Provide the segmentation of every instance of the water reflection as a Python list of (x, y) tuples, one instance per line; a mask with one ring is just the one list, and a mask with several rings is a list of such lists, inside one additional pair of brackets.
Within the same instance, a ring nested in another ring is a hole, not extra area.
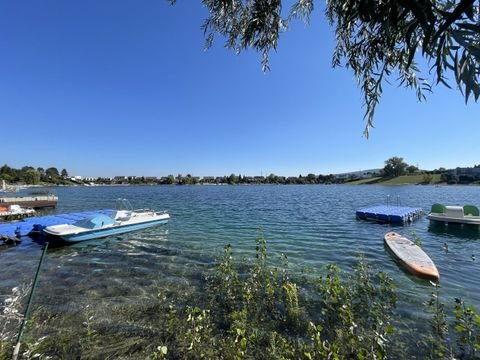
[(436, 223), (430, 222), (428, 229), (429, 232), (442, 237), (450, 239), (451, 238), (471, 239), (473, 240), (480, 239), (480, 226), (476, 225), (449, 224), (434, 222)]

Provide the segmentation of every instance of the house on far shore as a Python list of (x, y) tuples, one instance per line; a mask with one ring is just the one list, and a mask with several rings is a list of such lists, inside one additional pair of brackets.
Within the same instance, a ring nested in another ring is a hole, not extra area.
[(381, 169), (369, 169), (367, 170), (363, 170), (345, 173), (336, 174), (334, 175), (336, 179), (341, 180), (342, 180), (365, 179), (380, 176), (381, 172)]
[(447, 174), (448, 173), (455, 176), (480, 176), (480, 167), (474, 167), (472, 168), (468, 167), (464, 168), (458, 167), (454, 169), (447, 170)]

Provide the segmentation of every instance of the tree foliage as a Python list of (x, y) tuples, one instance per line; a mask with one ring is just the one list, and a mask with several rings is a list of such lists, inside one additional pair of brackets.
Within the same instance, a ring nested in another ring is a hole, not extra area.
[[(40, 167), (36, 169), (30, 166), (25, 166), (20, 169), (16, 169), (9, 166), (6, 164), (0, 167), (0, 180), (4, 180), (8, 183), (20, 183), (36, 185), (42, 182), (51, 183), (64, 183), (63, 179), (59, 179), (59, 175), (58, 171), (55, 167), (51, 167), (46, 170)], [(66, 174), (67, 172), (65, 169), (61, 172), (65, 171)]]
[[(383, 1), (363, 0), (327, 0), (325, 10), (326, 17), (335, 30), (337, 43), (332, 58), (333, 67), (344, 66), (351, 68), (363, 93), (365, 110), (364, 118), (367, 122), (364, 133), (368, 137), (369, 130), (372, 126), (376, 107), (380, 99), (384, 82), (394, 77), (402, 86), (414, 89), (419, 100), (425, 99), (425, 93), (430, 92), (433, 84), (441, 83), (450, 88), (450, 84), (447, 75), (452, 76), (467, 102), (472, 94), (476, 102), (480, 96), (480, 25), (479, 2), (474, 0), (387, 0)], [(253, 49), (261, 54), (261, 60), (264, 72), (269, 70), (269, 53), (277, 48), (280, 34), (288, 29), (291, 22), (296, 19), (308, 23), (314, 8), (314, 0), (296, 0), (289, 11), (283, 11), (283, 1), (277, 0), (201, 0), (210, 13), (202, 26), (206, 39), (206, 48), (210, 47), (217, 34), (226, 40), (225, 46), (239, 53), (248, 49)], [(429, 62), (429, 73), (422, 72), (415, 60), (418, 54)], [(173, 4), (177, 0), (169, 0)]]
[(51, 167), (46, 169), (46, 175), (47, 177), (52, 179), (60, 176), (60, 175), (57, 168), (53, 167)]
[(413, 174), (419, 171), (419, 170), (416, 166), (412, 165), (409, 165), (406, 169), (406, 170), (409, 174)]
[(403, 161), (403, 158), (399, 157), (393, 157), (385, 161), (385, 166), (383, 169), (383, 176), (386, 177), (394, 177), (404, 175), (408, 166), (408, 164)]

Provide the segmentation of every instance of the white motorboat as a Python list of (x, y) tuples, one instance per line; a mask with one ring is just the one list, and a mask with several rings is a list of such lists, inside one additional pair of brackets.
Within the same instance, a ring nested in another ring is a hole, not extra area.
[(5, 218), (20, 218), (29, 216), (33, 216), (35, 214), (35, 210), (31, 208), (24, 208), (18, 205), (14, 204), (13, 205), (5, 206), (0, 206), (0, 217)]

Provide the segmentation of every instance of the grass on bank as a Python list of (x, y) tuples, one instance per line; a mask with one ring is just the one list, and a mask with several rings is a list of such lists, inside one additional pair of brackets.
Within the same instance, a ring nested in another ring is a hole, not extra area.
[(371, 178), (361, 179), (353, 181), (350, 181), (345, 184), (349, 185), (357, 185), (370, 184), (374, 184), (379, 182), (383, 179), (380, 177), (373, 177)]
[[(386, 180), (382, 182), (382, 184), (386, 185), (390, 185), (413, 184), (424, 184), (425, 182), (425, 176), (422, 174), (417, 174), (413, 175), (405, 175)], [(439, 174), (432, 174), (434, 175), (430, 175), (431, 179), (430, 184), (436, 184), (441, 182), (441, 175)]]
[[(425, 184), (425, 175), (421, 174), (415, 174), (413, 175), (404, 175), (392, 178), (387, 178), (377, 177), (365, 179), (356, 180), (356, 181), (349, 182), (346, 184), (353, 185), (368, 184), (391, 185), (404, 185), (408, 184), (410, 185)], [(441, 174), (432, 174), (430, 184), (437, 184), (441, 182)]]

